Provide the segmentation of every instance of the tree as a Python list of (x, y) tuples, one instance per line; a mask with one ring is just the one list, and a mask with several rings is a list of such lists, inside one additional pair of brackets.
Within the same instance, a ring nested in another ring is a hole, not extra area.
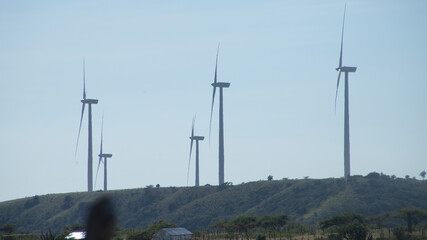
[(420, 174), (420, 175), (423, 179), (423, 181), (426, 175), (426, 171), (424, 169)]
[(390, 218), (391, 217), (389, 213), (385, 213), (387, 214), (376, 215), (378, 216), (369, 217), (369, 222), (375, 225), (378, 229), (383, 229), (381, 228), (385, 227), (385, 220)]
[(367, 238), (368, 232), (367, 227), (363, 224), (357, 221), (356, 221), (349, 224), (345, 225), (341, 230), (339, 233), (340, 236), (342, 236), (342, 238), (350, 240), (362, 240)]
[(273, 180), (273, 176), (271, 175), (269, 175), (267, 179), (269, 181)]
[(289, 219), (288, 216), (284, 215), (275, 215), (277, 216), (273, 216), (274, 228), (274, 229), (280, 233), (279, 236), (280, 234), (279, 238), (281, 239), (281, 230), (284, 225), (286, 225)]
[(226, 228), (227, 222), (218, 221), (220, 222), (216, 222), (209, 226), (209, 229), (211, 229), (217, 233), (217, 234), (226, 230)]
[(261, 218), (258, 221), (257, 225), (262, 228), (263, 228), (265, 232), (269, 232), (270, 233), (274, 228), (274, 221), (272, 216), (265, 216)]
[(400, 212), (393, 217), (397, 218), (400, 218), (406, 221), (408, 234), (409, 233), (411, 233), (414, 225), (418, 224), (418, 222), (422, 220), (427, 219), (427, 212), (426, 210), (412, 209), (403, 209), (399, 211)]
[(379, 173), (375, 172), (372, 172), (366, 175), (366, 178), (377, 179), (381, 176)]
[(339, 239), (356, 240), (365, 239), (368, 234), (368, 230), (366, 226), (366, 221), (365, 217), (359, 214), (351, 213), (342, 214), (336, 215), (324, 220), (319, 223), (321, 229), (330, 229), (332, 232), (329, 237), (331, 239)]
[[(283, 226), (286, 225), (289, 219), (288, 216), (284, 215), (277, 215), (273, 216), (265, 216), (259, 219), (257, 225), (262, 228), (266, 231), (275, 233), (277, 231), (280, 233)], [(272, 236), (275, 238), (275, 235)]]
[(229, 187), (233, 186), (233, 183), (231, 182), (226, 182), (222, 184), (218, 186), (217, 185), (217, 189), (220, 191), (227, 189)]
[(243, 232), (248, 240), (249, 238), (249, 231), (256, 226), (257, 221), (257, 217), (252, 215), (239, 215), (237, 216), (228, 222), (228, 226), (232, 229), (231, 230), (237, 231), (239, 234), (243, 234)]
[(339, 226), (344, 225), (357, 221), (361, 223), (365, 223), (366, 221), (365, 217), (359, 214), (353, 213), (345, 213), (343, 214), (339, 214), (326, 219), (321, 221), (319, 224), (321, 229), (326, 229), (335, 226)]

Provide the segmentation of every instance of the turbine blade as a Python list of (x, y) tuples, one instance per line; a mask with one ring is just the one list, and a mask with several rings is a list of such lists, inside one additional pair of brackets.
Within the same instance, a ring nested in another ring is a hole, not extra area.
[(188, 186), (189, 176), (190, 168), (191, 156), (193, 144), (193, 139), (191, 139), (190, 151), (188, 164), (187, 179), (187, 184)]
[(218, 59), (219, 51), (220, 43), (219, 43), (217, 48), (216, 63), (215, 68), (214, 83), (217, 83), (217, 67)]
[(78, 134), (76, 146), (75, 152), (75, 156), (77, 153), (78, 146), (79, 140), (79, 138), (81, 130), (82, 122), (84, 114), (85, 105), (83, 102), (82, 108), (81, 117), (80, 121)]
[(102, 161), (102, 157), (100, 155), (97, 169), (96, 175), (94, 189), (96, 187), (96, 183), (99, 170), (101, 161)]
[(188, 184), (189, 178), (190, 166), (192, 150), (193, 144), (194, 130), (195, 124), (196, 114), (195, 114), (192, 121), (192, 125), (191, 138), (190, 150), (188, 166), (187, 177), (187, 186)]
[(335, 103), (335, 112), (336, 114), (336, 109), (337, 97), (340, 80), (341, 70), (340, 68), (338, 74), (337, 86), (336, 90)]
[(344, 31), (345, 17), (346, 9), (346, 5), (345, 5), (343, 18), (342, 31), (341, 46), (340, 52), (339, 67), (340, 68), (342, 67), (342, 63), (343, 49), (343, 43)]
[(104, 114), (103, 114), (102, 118), (101, 133), (101, 137), (100, 150), (100, 154), (104, 153), (102, 152), (103, 146), (103, 128)]
[(192, 124), (192, 128), (191, 137), (194, 137), (194, 128), (195, 124), (196, 114), (193, 118)]
[(86, 99), (85, 83), (85, 59), (83, 59), (83, 99)]
[[(209, 141), (210, 143), (211, 130), (212, 118), (214, 103), (215, 96), (216, 90), (216, 86), (213, 86), (213, 92), (211, 108), (210, 120), (209, 133)], [(219, 51), (220, 43), (218, 45), (216, 59), (215, 71), (214, 78), (214, 84), (218, 83), (217, 82), (217, 67)]]

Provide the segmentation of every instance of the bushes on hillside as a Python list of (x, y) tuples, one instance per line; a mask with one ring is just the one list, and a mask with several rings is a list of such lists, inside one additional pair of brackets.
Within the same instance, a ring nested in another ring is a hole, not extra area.
[(40, 203), (39, 196), (35, 195), (37, 196), (32, 197), (32, 198), (27, 200), (24, 205), (24, 208), (27, 209), (31, 208), (39, 204)]
[(360, 214), (350, 213), (344, 213), (346, 214), (341, 214), (333, 216), (320, 222), (319, 225), (321, 229), (330, 229), (329, 239), (338, 240), (344, 239), (351, 240), (365, 240), (368, 234), (368, 229), (366, 225), (366, 218)]
[(2, 232), (2, 233), (7, 235), (10, 234), (14, 233), (16, 225), (15, 224), (11, 224), (7, 223), (8, 224), (3, 224), (0, 228), (0, 232)]
[(63, 210), (70, 209), (68, 208), (72, 207), (73, 203), (73, 200), (71, 196), (69, 195), (67, 195), (64, 199), (61, 207)]

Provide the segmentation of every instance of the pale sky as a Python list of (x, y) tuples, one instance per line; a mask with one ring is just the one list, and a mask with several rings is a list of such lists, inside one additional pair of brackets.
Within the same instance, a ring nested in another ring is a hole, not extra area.
[[(340, 86), (336, 114), (334, 107), (342, 18), (345, 1), (336, 0), (250, 1), (4, 1), (0, 3), (0, 150), (0, 201), (42, 194), (87, 191), (87, 111), (85, 114), (77, 157), (75, 151), (82, 99), (82, 60), (86, 58), (86, 86), (88, 98), (98, 98), (100, 104), (93, 106), (94, 170), (97, 166), (102, 113), (104, 113), (104, 151), (113, 154), (108, 166), (109, 189), (141, 188), (148, 185), (187, 186), (187, 171), (192, 117), (197, 112), (196, 134), (207, 137), (200, 145), (200, 184), (218, 185), (218, 100), (215, 104), (211, 141), (209, 145), (209, 118), (217, 43), (221, 43), (218, 68), (218, 80), (231, 83), (230, 89), (224, 89), (225, 141), (225, 181), (236, 184), (267, 179), (268, 174), (278, 179), (343, 177), (343, 85)], [(343, 65), (358, 67), (356, 73), (350, 74), (350, 111), (351, 175), (365, 175), (374, 171), (400, 177), (417, 176), (427, 165), (427, 1), (358, 0), (347, 2)], [(194, 157), (191, 161), (190, 185), (194, 184)], [(101, 170), (94, 189), (101, 189), (103, 175)]]

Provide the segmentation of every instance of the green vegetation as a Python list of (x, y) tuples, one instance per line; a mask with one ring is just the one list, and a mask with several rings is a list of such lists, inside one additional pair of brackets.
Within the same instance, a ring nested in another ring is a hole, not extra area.
[(326, 229), (330, 230), (329, 239), (344, 239), (353, 240), (366, 239), (368, 233), (367, 222), (365, 217), (359, 214), (349, 213), (342, 214), (336, 215), (324, 220), (319, 223), (320, 227), (322, 230)]
[[(395, 219), (402, 214), (405, 221), (410, 214), (413, 221), (415, 215), (420, 216), (426, 211), (422, 210), (412, 209), (399, 211), (397, 214), (384, 214), (379, 216), (367, 217), (360, 214), (350, 213), (345, 213), (332, 216), (319, 222), (318, 228), (305, 225), (289, 220), (289, 217), (285, 215), (265, 216), (247, 215), (239, 215), (227, 221), (217, 222), (205, 229), (193, 231), (193, 239), (216, 240), (288, 240), (301, 240), (305, 239), (312, 240), (371, 240), (375, 239), (410, 240), (427, 239), (425, 231), (427, 230), (427, 219), (421, 218), (414, 222), (410, 229), (406, 228), (405, 222), (401, 220), (400, 224), (386, 224), (381, 228), (377, 229), (377, 225), (375, 221), (379, 219), (386, 220), (390, 220)], [(83, 231), (84, 227), (81, 225), (65, 226), (60, 234), (54, 235), (51, 231), (38, 234), (12, 234), (14, 226), (7, 224), (0, 228), (3, 232), (0, 236), (0, 240), (65, 240), (65, 238), (71, 231)], [(153, 234), (164, 228), (177, 227), (172, 223), (160, 221), (153, 224), (144, 229), (140, 229), (116, 227), (113, 240), (148, 240), (152, 239)], [(384, 234), (388, 229), (388, 237)]]
[(1, 232), (6, 235), (12, 234), (14, 233), (15, 225), (13, 224), (5, 224), (0, 227), (0, 232)]
[(426, 175), (426, 171), (424, 169), (420, 174), (420, 176), (424, 179)]
[(408, 233), (412, 233), (413, 227), (413, 225), (415, 225), (424, 220), (427, 220), (427, 211), (423, 210), (415, 209), (401, 209), (398, 214), (397, 214), (393, 217), (404, 219), (407, 225), (407, 229)]
[[(241, 238), (279, 238), (297, 235), (302, 232), (311, 233), (318, 227), (318, 223), (335, 215), (350, 212), (366, 216), (365, 222), (360, 222), (359, 231), (363, 226), (369, 228), (368, 235), (375, 229), (391, 228), (405, 224), (404, 234), (408, 235), (408, 226), (417, 226), (424, 221), (424, 215), (406, 215), (402, 209), (427, 209), (427, 181), (397, 178), (375, 173), (364, 176), (354, 176), (348, 179), (332, 179), (268, 180), (235, 185), (229, 183), (219, 186), (185, 187), (154, 187), (148, 184), (146, 188), (103, 192), (52, 194), (8, 201), (0, 203), (0, 225), (13, 224), (15, 233), (47, 233), (50, 229), (53, 234), (59, 234), (67, 225), (84, 224), (86, 217), (86, 210), (95, 199), (106, 194), (113, 200), (118, 224), (122, 229), (134, 229), (139, 232), (155, 223), (168, 222), (194, 230), (219, 229), (225, 234), (230, 234), (218, 225), (213, 229), (214, 223), (224, 223), (234, 220), (242, 224), (236, 234)], [(287, 216), (283, 225), (273, 225), (275, 216)], [(333, 228), (325, 228), (325, 232), (333, 231)], [(234, 219), (242, 215), (246, 217), (242, 219)], [(251, 229), (253, 223), (258, 227)], [(255, 222), (249, 217), (255, 217)]]

